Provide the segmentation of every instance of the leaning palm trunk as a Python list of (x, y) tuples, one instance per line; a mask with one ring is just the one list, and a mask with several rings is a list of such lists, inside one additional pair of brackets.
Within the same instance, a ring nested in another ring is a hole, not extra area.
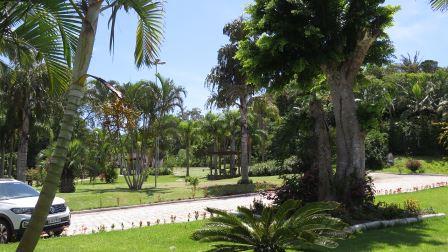
[(21, 181), (25, 182), (26, 178), (25, 172), (26, 173), (28, 155), (29, 129), (30, 125), (29, 110), (29, 95), (26, 91), (24, 95), (25, 97), (25, 101), (22, 110), (22, 122), (21, 127), (19, 133), (19, 142), (17, 154), (17, 161), (16, 165), (17, 175), (17, 179)]
[(16, 251), (33, 251), (37, 244), (44, 226), (53, 200), (60, 181), (62, 171), (66, 158), (68, 146), (71, 140), (72, 136), (75, 118), (83, 96), (83, 91), (86, 75), (89, 67), (93, 49), (98, 19), (102, 2), (101, 0), (89, 0), (89, 5), (85, 17), (83, 21), (77, 49), (75, 56), (72, 75), (72, 81), (64, 107), (64, 112), (59, 135), (57, 139), (56, 145), (44, 184), (34, 211), (29, 225), (24, 234)]
[(241, 140), (241, 179), (240, 183), (243, 184), (248, 184), (249, 182), (249, 177), (248, 154), (248, 144), (249, 140), (248, 121), (247, 116), (248, 118), (247, 98), (248, 97), (244, 96), (240, 98), (240, 102), (241, 124), (241, 129), (242, 133)]

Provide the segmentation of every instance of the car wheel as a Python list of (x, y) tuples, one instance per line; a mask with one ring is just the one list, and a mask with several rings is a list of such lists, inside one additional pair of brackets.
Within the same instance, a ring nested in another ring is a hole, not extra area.
[(12, 237), (11, 231), (9, 225), (6, 221), (2, 220), (0, 220), (0, 244), (4, 244), (9, 242), (11, 239), (11, 235)]
[(62, 229), (58, 230), (53, 231), (53, 235), (57, 237), (57, 236), (61, 236), (61, 234), (62, 234), (64, 230)]

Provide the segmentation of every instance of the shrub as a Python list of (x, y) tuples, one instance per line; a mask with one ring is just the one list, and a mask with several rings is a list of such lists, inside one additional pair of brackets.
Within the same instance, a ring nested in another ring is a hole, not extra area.
[(302, 175), (298, 175), (284, 176), (283, 179), (284, 180), (283, 185), (276, 190), (274, 196), (271, 196), (270, 199), (274, 200), (275, 204), (281, 204), (286, 201), (290, 199), (299, 200), (306, 203), (310, 202), (314, 202), (318, 200), (318, 192), (317, 190), (319, 181), (318, 178), (318, 171), (315, 169), (311, 169)]
[[(158, 175), (162, 176), (169, 175), (173, 175), (173, 168), (171, 167), (164, 167), (166, 166), (158, 168)], [(155, 168), (153, 168), (149, 170), (148, 174), (151, 175), (155, 175)]]
[(116, 169), (112, 167), (109, 167), (105, 169), (104, 174), (104, 179), (107, 184), (110, 184), (115, 183), (115, 182), (118, 178), (118, 173)]
[(422, 211), (422, 210), (418, 201), (412, 199), (408, 199), (404, 201), (404, 210), (405, 210), (410, 214), (415, 216), (419, 215)]
[(43, 183), (46, 176), (46, 170), (42, 168), (31, 168), (33, 169), (28, 169), (26, 172), (26, 177), (27, 181), (36, 181), (36, 186), (41, 186)]
[(207, 211), (213, 215), (205, 226), (195, 232), (191, 237), (195, 240), (210, 242), (215, 242), (211, 251), (304, 251), (309, 250), (315, 246), (319, 246), (325, 248), (336, 248), (338, 245), (337, 240), (345, 238), (348, 235), (343, 231), (347, 225), (339, 219), (331, 217), (328, 212), (335, 209), (338, 205), (336, 202), (322, 202), (312, 203), (302, 207), (299, 201), (290, 200), (279, 206), (273, 206), (263, 207), (261, 216), (256, 214), (248, 208), (244, 207), (239, 207), (236, 214), (230, 213), (222, 210), (207, 208)]
[(408, 168), (411, 172), (416, 173), (420, 171), (422, 171), (422, 165), (420, 161), (419, 160), (409, 159), (411, 160), (407, 160), (406, 165), (405, 163), (407, 170)]
[(379, 132), (378, 130), (371, 130), (367, 135), (365, 140), (366, 156), (366, 168), (374, 170), (382, 169), (384, 167), (388, 150), (388, 134)]
[(401, 218), (405, 217), (405, 215), (404, 211), (400, 206), (398, 203), (393, 203), (385, 204), (387, 203), (382, 203), (382, 207), (381, 209), (383, 218), (387, 220)]
[(194, 199), (196, 194), (197, 188), (198, 184), (199, 186), (200, 181), (198, 177), (188, 177), (184, 180), (192, 187), (192, 196)]
[(293, 173), (294, 171), (298, 171), (300, 167), (300, 163), (301, 163), (297, 156), (291, 156), (283, 161), (283, 170), (287, 173)]
[(293, 160), (289, 160), (287, 164), (287, 166), (283, 165), (281, 165), (277, 162), (273, 160), (265, 162), (255, 164), (250, 167), (249, 175), (253, 177), (262, 176), (268, 176), (281, 175), (288, 174), (292, 173)]

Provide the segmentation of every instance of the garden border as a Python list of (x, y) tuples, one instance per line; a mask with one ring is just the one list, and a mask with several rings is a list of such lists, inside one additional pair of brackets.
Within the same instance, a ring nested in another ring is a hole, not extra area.
[(347, 228), (345, 230), (351, 234), (358, 232), (376, 229), (378, 229), (397, 226), (398, 225), (403, 225), (420, 222), (427, 219), (436, 218), (442, 218), (446, 216), (445, 213), (440, 213), (436, 214), (432, 214), (422, 215), (415, 217), (399, 219), (388, 220), (376, 221), (360, 224), (354, 225)]

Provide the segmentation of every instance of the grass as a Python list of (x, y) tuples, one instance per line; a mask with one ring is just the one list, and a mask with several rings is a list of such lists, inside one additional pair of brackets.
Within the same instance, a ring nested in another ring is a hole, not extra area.
[[(431, 157), (424, 156), (420, 157), (414, 157), (412, 158), (418, 160), (422, 163), (423, 173), (428, 174), (448, 174), (448, 159), (443, 158), (439, 157)], [(407, 169), (405, 165), (407, 160), (411, 159), (411, 157), (396, 157), (394, 166), (389, 167), (384, 169), (379, 172), (382, 172), (400, 174), (413, 174), (409, 169)]]
[[(110, 207), (135, 205), (166, 201), (171, 201), (192, 198), (192, 192), (191, 187), (185, 183), (185, 169), (178, 168), (173, 175), (158, 177), (158, 187), (154, 189), (154, 177), (150, 176), (141, 191), (130, 191), (123, 177), (120, 176), (117, 182), (113, 184), (106, 184), (99, 181), (91, 184), (85, 181), (83, 183), (77, 182), (75, 193), (57, 193), (58, 197), (64, 198), (72, 211), (101, 208)], [(217, 196), (237, 194), (253, 192), (272, 187), (276, 185), (280, 185), (282, 181), (278, 176), (264, 177), (254, 177), (252, 179), (256, 185), (237, 185), (238, 178), (213, 181), (207, 181), (206, 176), (208, 172), (208, 168), (192, 168), (190, 172), (191, 176), (200, 177), (200, 182), (199, 187), (196, 193), (196, 198), (200, 198), (208, 196)]]
[[(203, 225), (203, 221), (185, 223), (161, 225), (130, 230), (69, 237), (54, 238), (40, 241), (36, 251), (160, 251), (204, 251), (210, 248), (209, 244), (192, 241), (190, 237), (194, 231)], [(357, 235), (353, 238), (342, 242), (340, 247), (334, 251), (405, 251), (445, 251), (448, 247), (448, 218), (430, 220), (420, 223), (392, 228), (369, 231)], [(440, 188), (415, 193), (381, 196), (376, 200), (380, 201), (401, 203), (407, 199), (414, 199), (419, 201), (423, 207), (427, 208), (432, 206), (436, 211), (448, 213), (448, 188)], [(0, 251), (13, 251), (18, 244), (0, 245)]]
[[(391, 228), (368, 231), (362, 234), (358, 235), (353, 239), (347, 240), (342, 242), (340, 247), (335, 251), (415, 251), (446, 251), (448, 247), (448, 217), (434, 219), (419, 223)], [(377, 201), (402, 203), (407, 199), (413, 199), (419, 201), (423, 208), (433, 207), (436, 212), (448, 213), (448, 188), (439, 188), (437, 189), (427, 190), (414, 193), (410, 193), (393, 195), (381, 196), (377, 197)]]

